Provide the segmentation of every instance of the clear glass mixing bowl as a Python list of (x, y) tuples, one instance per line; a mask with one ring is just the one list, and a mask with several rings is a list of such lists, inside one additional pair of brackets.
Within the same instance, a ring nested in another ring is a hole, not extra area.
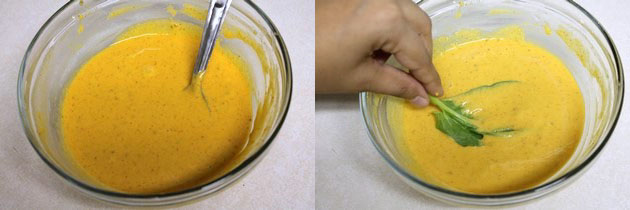
[[(208, 0), (114, 0), (92, 1), (74, 0), (69, 2), (51, 16), (34, 37), (24, 57), (18, 80), (18, 104), (21, 118), (26, 135), (32, 145), (44, 162), (69, 184), (82, 192), (100, 200), (122, 205), (155, 206), (178, 204), (199, 199), (223, 189), (247, 173), (263, 156), (280, 129), (288, 110), (292, 85), (291, 66), (287, 50), (280, 34), (266, 14), (251, 1), (235, 0), (223, 26), (238, 29), (254, 40), (255, 44), (263, 53), (257, 54), (247, 43), (236, 40), (226, 41), (225, 45), (242, 58), (249, 64), (254, 88), (253, 100), (255, 117), (254, 126), (247, 146), (237, 158), (239, 164), (218, 179), (196, 187), (178, 192), (159, 194), (126, 194), (93, 183), (75, 167), (63, 148), (63, 140), (60, 134), (59, 115), (64, 87), (81, 64), (98, 52), (114, 42), (115, 37), (130, 26), (147, 20), (170, 18), (188, 22), (202, 26), (203, 22), (194, 16), (180, 11), (174, 16), (166, 8), (171, 4), (176, 11), (186, 7), (208, 8)], [(197, 15), (206, 15), (203, 11)]]
[[(543, 183), (532, 188), (514, 193), (481, 195), (455, 191), (432, 184), (411, 173), (404, 165), (405, 157), (396, 147), (396, 140), (390, 126), (397, 126), (388, 121), (387, 107), (391, 97), (373, 93), (365, 92), (360, 94), (360, 107), (372, 141), (378, 151), (386, 161), (405, 182), (427, 196), (452, 204), (479, 206), (494, 206), (515, 204), (539, 198), (566, 186), (580, 176), (594, 161), (609, 140), (619, 117), (623, 99), (624, 80), (621, 62), (612, 40), (594, 17), (573, 1), (561, 0), (546, 1), (524, 0), (492, 0), (476, 1), (424, 0), (417, 4), (431, 16), (433, 27), (433, 37), (450, 35), (461, 29), (478, 29), (489, 32), (510, 25), (517, 25), (523, 28), (527, 40), (545, 48), (563, 60), (576, 80), (582, 92), (585, 105), (585, 121), (581, 141), (572, 157), (560, 171)], [(563, 29), (571, 39), (561, 39), (558, 34), (545, 29)]]

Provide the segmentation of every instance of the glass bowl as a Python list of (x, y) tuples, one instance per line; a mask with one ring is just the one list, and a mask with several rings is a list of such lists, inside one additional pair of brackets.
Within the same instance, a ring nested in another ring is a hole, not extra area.
[[(509, 25), (517, 25), (523, 28), (527, 42), (532, 42), (553, 53), (565, 63), (576, 80), (582, 93), (585, 106), (585, 115), (584, 128), (580, 142), (570, 160), (554, 175), (544, 182), (532, 188), (504, 194), (474, 194), (447, 189), (426, 181), (412, 173), (404, 164), (405, 158), (397, 148), (395, 138), (390, 127), (387, 110), (388, 102), (393, 97), (367, 92), (360, 93), (360, 107), (372, 141), (378, 151), (386, 161), (404, 181), (417, 190), (428, 196), (444, 202), (459, 205), (482, 206), (498, 206), (520, 203), (542, 197), (563, 187), (575, 180), (593, 163), (608, 141), (618, 120), (623, 100), (624, 82), (621, 62), (612, 40), (594, 17), (573, 1), (560, 0), (552, 1), (517, 0), (454, 1), (446, 0), (424, 0), (417, 4), (428, 13), (432, 20), (434, 38), (451, 34), (462, 29), (477, 29), (490, 32)], [(552, 29), (563, 29), (562, 32), (553, 33)]]
[[(132, 25), (152, 19), (171, 18), (203, 26), (205, 11), (208, 6), (208, 0), (142, 0), (124, 1), (120, 0), (88, 1), (70, 1), (50, 17), (34, 37), (27, 50), (20, 69), (17, 88), (19, 110), (25, 133), (33, 147), (44, 162), (70, 185), (82, 192), (100, 200), (122, 205), (147, 206), (157, 206), (179, 204), (199, 199), (225, 188), (251, 170), (261, 159), (279, 131), (287, 113), (291, 96), (292, 80), (291, 66), (287, 50), (280, 33), (263, 11), (250, 1), (234, 1), (225, 22), (224, 27), (232, 27), (241, 31), (255, 41), (248, 43), (234, 40), (224, 45), (246, 61), (248, 65), (254, 88), (252, 100), (254, 115), (254, 124), (247, 146), (236, 158), (237, 164), (222, 176), (208, 183), (178, 192), (158, 194), (127, 194), (93, 183), (76, 168), (64, 150), (59, 124), (60, 108), (64, 88), (80, 65), (96, 53), (113, 43), (116, 36)], [(246, 48), (258, 48), (261, 54)]]

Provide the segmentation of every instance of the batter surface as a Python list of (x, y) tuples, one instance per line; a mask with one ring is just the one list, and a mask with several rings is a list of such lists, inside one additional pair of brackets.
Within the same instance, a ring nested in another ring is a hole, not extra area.
[(118, 41), (95, 55), (82, 66), (67, 86), (61, 110), (61, 125), (66, 149), (79, 168), (95, 181), (114, 190), (131, 193), (159, 193), (177, 191), (201, 184), (221, 176), (225, 169), (235, 164), (232, 160), (246, 145), (252, 124), (252, 87), (243, 61), (219, 44), (215, 48), (201, 84), (208, 103), (201, 98), (200, 88), (187, 89), (196, 57), (201, 35), (201, 28), (192, 24), (170, 20), (155, 20), (131, 27), (119, 37)]
[[(494, 37), (458, 39), (464, 41), (450, 46), (435, 54), (434, 63), (442, 79), (446, 94), (445, 98), (451, 97), (456, 102), (465, 106), (474, 116), (474, 121), (483, 131), (503, 127), (511, 127), (517, 130), (511, 137), (502, 137), (486, 135), (483, 139), (483, 147), (463, 147), (435, 127), (435, 119), (432, 113), (439, 110), (434, 107), (417, 109), (402, 101), (396, 101), (388, 105), (388, 111), (395, 134), (398, 138), (397, 146), (408, 160), (406, 164), (414, 173), (431, 183), (458, 191), (481, 194), (491, 194), (517, 191), (532, 187), (539, 184), (555, 174), (570, 158), (579, 142), (583, 128), (584, 114), (584, 106), (581, 93), (576, 82), (562, 61), (544, 49), (523, 39), (522, 31), (513, 29), (497, 32)], [(473, 88), (506, 80), (518, 80), (516, 82), (460, 96), (452, 97)], [(468, 31), (455, 36), (476, 36), (480, 33)], [(452, 42), (455, 38), (437, 39), (437, 46), (442, 41)]]

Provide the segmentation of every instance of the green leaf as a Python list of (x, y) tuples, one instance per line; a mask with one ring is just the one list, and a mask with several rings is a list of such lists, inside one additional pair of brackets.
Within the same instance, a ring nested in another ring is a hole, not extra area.
[[(478, 131), (478, 127), (471, 122), (475, 118), (468, 112), (467, 112), (464, 106), (456, 104), (453, 100), (442, 100), (436, 97), (429, 96), (430, 102), (441, 110), (440, 112), (434, 112), (433, 114), (436, 120), (436, 128), (453, 139), (460, 145), (465, 147), (470, 146), (483, 146), (482, 142), (484, 135), (503, 137), (511, 137), (516, 130), (508, 127), (495, 129), (490, 131)], [(513, 80), (509, 80), (505, 81), (501, 81), (490, 85), (486, 85), (475, 88), (458, 95), (454, 96), (455, 97), (467, 94), (474, 92), (486, 90), (490, 88), (498, 87), (507, 84), (518, 82)]]
[(473, 118), (471, 118), (466, 116), (466, 114), (463, 114), (463, 107), (454, 104), (454, 102), (449, 100), (445, 100), (443, 101), (437, 98), (438, 97), (429, 96), (430, 102), (436, 106), (444, 112), (450, 117), (457, 121), (460, 124), (469, 128), (476, 129), (477, 127), (473, 124), (468, 121)]
[(482, 146), (481, 140), (483, 139), (483, 135), (475, 131), (476, 130), (461, 124), (456, 120), (444, 112), (433, 112), (436, 119), (436, 128), (447, 135), (454, 139), (457, 143), (464, 147), (469, 146)]
[(511, 137), (516, 130), (512, 128), (499, 128), (489, 131), (484, 131), (480, 132), (481, 134), (486, 135), (504, 137)]
[(470, 113), (466, 112), (464, 107), (459, 105), (457, 105), (451, 100), (441, 100), (445, 106), (451, 109), (457, 113), (469, 119), (473, 119), (473, 117)]
[(450, 98), (454, 98), (466, 95), (480, 91), (484, 91), (490, 89), (504, 86), (506, 85), (521, 82), (517, 80), (505, 80), (503, 81), (495, 82), (495, 83), (488, 85), (484, 85), (477, 87), (471, 89), (465, 92), (450, 97)]

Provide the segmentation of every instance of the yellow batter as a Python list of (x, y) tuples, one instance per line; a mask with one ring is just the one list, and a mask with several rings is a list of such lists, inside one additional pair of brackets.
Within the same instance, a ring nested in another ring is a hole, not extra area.
[(216, 46), (201, 84), (208, 104), (201, 99), (200, 89), (186, 89), (189, 83), (201, 36), (201, 28), (192, 24), (170, 20), (156, 20), (134, 26), (121, 35), (118, 41), (100, 52), (85, 63), (67, 86), (61, 110), (61, 123), (65, 147), (78, 167), (96, 182), (115, 190), (131, 193), (160, 193), (177, 191), (201, 184), (222, 175), (226, 168), (233, 167), (235, 156), (241, 152), (246, 145), (252, 125), (252, 86), (242, 60), (220, 45)]
[[(511, 127), (517, 130), (512, 137), (499, 137), (486, 135), (483, 139), (483, 147), (463, 147), (435, 127), (435, 119), (432, 113), (439, 110), (434, 107), (417, 109), (399, 100), (388, 105), (388, 113), (398, 138), (397, 146), (408, 160), (405, 164), (414, 173), (431, 183), (458, 191), (481, 194), (492, 194), (519, 191), (539, 184), (555, 174), (570, 158), (579, 142), (583, 128), (584, 106), (581, 93), (576, 82), (562, 61), (544, 49), (524, 40), (522, 31), (516, 28), (500, 31), (491, 36), (483, 37), (476, 31), (463, 31), (452, 37), (437, 39), (437, 49), (445, 49), (434, 54), (434, 63), (442, 79), (447, 98), (458, 94), (472, 88), (506, 80), (518, 80), (519, 82), (452, 98), (455, 102), (465, 104), (465, 107), (474, 113), (475, 123), (483, 130), (491, 130), (496, 128)], [(450, 47), (438, 46), (445, 43)]]

